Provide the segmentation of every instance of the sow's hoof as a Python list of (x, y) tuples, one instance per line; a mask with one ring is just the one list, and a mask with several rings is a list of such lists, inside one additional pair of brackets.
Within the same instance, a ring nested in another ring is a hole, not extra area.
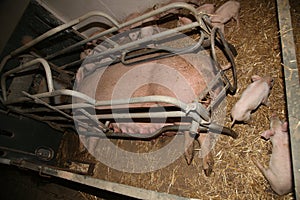
[(194, 155), (194, 147), (195, 146), (191, 145), (190, 146), (189, 145), (185, 151), (184, 156), (186, 161), (188, 165), (190, 165), (193, 159)]

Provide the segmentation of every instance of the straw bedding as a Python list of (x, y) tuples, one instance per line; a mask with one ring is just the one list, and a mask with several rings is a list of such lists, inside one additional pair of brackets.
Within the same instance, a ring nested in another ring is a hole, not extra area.
[[(260, 106), (252, 115), (252, 120), (247, 124), (236, 124), (233, 129), (239, 133), (239, 138), (235, 140), (226, 136), (220, 136), (214, 149), (214, 169), (211, 177), (206, 177), (203, 172), (200, 158), (196, 155), (194, 160), (190, 166), (187, 165), (183, 156), (165, 168), (152, 172), (140, 174), (124, 173), (110, 168), (101, 163), (97, 163), (94, 176), (101, 179), (157, 191), (179, 195), (180, 196), (203, 199), (292, 199), (294, 195), (290, 194), (281, 197), (277, 196), (271, 189), (269, 184), (256, 167), (250, 158), (259, 160), (263, 165), (268, 166), (272, 147), (271, 143), (260, 138), (260, 134), (269, 128), (269, 118), (273, 112), (278, 114), (282, 120), (286, 120), (286, 106), (284, 92), (284, 86), (281, 62), (280, 45), (275, 1), (261, 0), (240, 0), (241, 5), (240, 16), (240, 26), (236, 27), (236, 22), (232, 20), (225, 27), (226, 39), (236, 47), (238, 53), (236, 60), (238, 79), (238, 90), (234, 96), (227, 95), (226, 118), (226, 125), (229, 126), (231, 121), (230, 116), (230, 111), (235, 102), (238, 100), (242, 92), (251, 82), (251, 76), (255, 74), (263, 76), (268, 74), (276, 80), (269, 97), (270, 107)], [(167, 144), (173, 138), (165, 136), (148, 142), (119, 140), (113, 142), (117, 145), (129, 151), (138, 152), (146, 152), (153, 151)], [(293, 21), (294, 24), (299, 22), (299, 13), (294, 10), (292, 12), (294, 18), (298, 19)], [(226, 1), (204, 1), (203, 3), (215, 3), (217, 7)], [(299, 40), (299, 31), (294, 37)], [(84, 195), (89, 199), (93, 199), (90, 195)], [(89, 155), (87, 159), (94, 160)], [(166, 151), (166, 154), (173, 153)]]

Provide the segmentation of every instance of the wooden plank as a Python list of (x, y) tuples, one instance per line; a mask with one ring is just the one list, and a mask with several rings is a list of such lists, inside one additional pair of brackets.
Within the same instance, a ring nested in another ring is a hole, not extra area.
[(290, 7), (288, 0), (277, 0), (278, 17), (280, 30), (283, 67), (284, 72), (285, 84), (285, 88), (287, 107), (288, 118), (290, 135), (291, 149), (293, 167), (294, 181), (294, 186), (296, 199), (300, 199), (300, 120), (300, 106), (299, 101), (300, 97), (299, 82), (299, 76), (297, 64), (295, 47), (293, 34), (293, 30), (291, 22)]

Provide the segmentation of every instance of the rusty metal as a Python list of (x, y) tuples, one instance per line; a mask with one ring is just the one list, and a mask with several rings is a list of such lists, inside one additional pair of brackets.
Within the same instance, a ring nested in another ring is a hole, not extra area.
[(299, 76), (296, 56), (294, 39), (293, 34), (293, 29), (291, 21), (290, 9), (289, 0), (277, 0), (278, 20), (279, 18), (280, 33), (282, 53), (284, 75), (285, 83), (288, 119), (289, 125), (290, 138), (291, 146), (292, 162), (294, 178), (294, 186), (296, 199), (300, 199), (300, 106), (299, 101), (300, 97)]

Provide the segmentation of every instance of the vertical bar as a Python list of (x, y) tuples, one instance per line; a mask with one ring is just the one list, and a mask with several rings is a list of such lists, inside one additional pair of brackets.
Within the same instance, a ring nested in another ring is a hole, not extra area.
[(294, 184), (295, 193), (296, 199), (300, 199), (300, 135), (300, 124), (299, 120), (300, 110), (299, 98), (300, 100), (299, 83), (299, 77), (296, 56), (292, 25), (291, 23), (290, 6), (288, 0), (277, 0), (278, 17), (279, 23), (281, 40), (282, 56), (284, 72), (287, 107), (289, 126), (290, 133), (291, 151), (293, 164)]

